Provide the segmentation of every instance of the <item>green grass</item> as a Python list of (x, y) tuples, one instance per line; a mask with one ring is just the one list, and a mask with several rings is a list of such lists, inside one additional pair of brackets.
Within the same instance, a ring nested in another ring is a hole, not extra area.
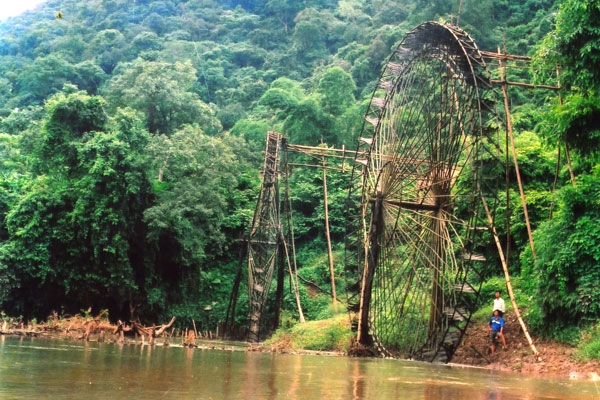
[(574, 355), (574, 357), (577, 361), (584, 362), (588, 362), (593, 360), (600, 361), (600, 324), (596, 324), (596, 325), (589, 328), (581, 331), (581, 339)]
[(347, 314), (340, 314), (328, 319), (299, 323), (290, 328), (277, 330), (273, 336), (264, 342), (266, 345), (277, 346), (281, 346), (282, 343), (294, 349), (299, 349), (323, 351), (333, 351), (346, 352), (351, 344), (351, 340), (354, 335), (351, 331), (349, 318)]

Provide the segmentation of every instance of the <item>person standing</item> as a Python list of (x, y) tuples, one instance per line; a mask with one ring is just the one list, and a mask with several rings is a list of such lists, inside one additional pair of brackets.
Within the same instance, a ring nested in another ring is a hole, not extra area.
[(507, 348), (506, 347), (506, 343), (505, 338), (503, 334), (504, 326), (504, 322), (503, 318), (499, 316), (499, 310), (494, 310), (494, 315), (490, 319), (488, 323), (488, 332), (490, 333), (491, 349), (491, 354), (494, 355), (495, 353), (495, 342), (497, 337), (500, 337), (503, 345), (503, 349)]
[(502, 317), (505, 311), (505, 303), (503, 299), (501, 297), (501, 292), (502, 291), (498, 290), (495, 293), (495, 297), (493, 307), (493, 311), (498, 310), (499, 312), (499, 316)]

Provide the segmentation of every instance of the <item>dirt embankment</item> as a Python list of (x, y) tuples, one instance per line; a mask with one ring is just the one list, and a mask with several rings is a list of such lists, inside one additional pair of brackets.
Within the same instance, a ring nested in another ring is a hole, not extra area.
[(497, 345), (495, 354), (491, 356), (490, 351), (489, 335), (486, 324), (470, 324), (466, 334), (460, 346), (452, 359), (452, 363), (483, 367), (493, 369), (518, 372), (535, 375), (559, 376), (574, 379), (583, 379), (600, 380), (600, 363), (596, 361), (585, 363), (574, 362), (573, 355), (575, 349), (569, 346), (551, 341), (540, 340), (534, 339), (534, 344), (539, 354), (534, 355), (516, 317), (511, 311), (503, 315), (506, 323), (504, 332), (507, 344), (506, 349), (502, 349), (502, 345)]

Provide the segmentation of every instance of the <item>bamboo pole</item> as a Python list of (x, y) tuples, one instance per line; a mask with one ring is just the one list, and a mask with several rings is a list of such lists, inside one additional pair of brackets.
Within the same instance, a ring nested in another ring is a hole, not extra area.
[(290, 260), (290, 256), (285, 238), (282, 231), (280, 230), (281, 239), (282, 241), (290, 277), (290, 282), (293, 287), (294, 294), (298, 310), (300, 323), (304, 323), (306, 321), (302, 309), (299, 291), (297, 262), (296, 257), (294, 233), (293, 227), (291, 201), (289, 194), (289, 173), (287, 161), (287, 154), (286, 152), (285, 165), (285, 173), (286, 179), (285, 194), (285, 198), (287, 210), (288, 225), (290, 230), (293, 261), (293, 270)]
[(553, 217), (554, 201), (555, 196), (554, 195), (557, 189), (558, 179), (560, 168), (561, 153), (561, 149), (560, 144), (557, 149), (557, 159), (555, 169), (555, 174), (553, 183), (551, 201), (549, 213), (549, 220), (552, 220)]
[[(507, 132), (510, 139), (514, 165), (516, 174), (522, 206), (531, 249), (534, 263), (536, 259), (536, 253), (528, 211), (522, 182), (516, 152), (514, 141), (514, 136), (512, 128), (508, 98), (507, 84), (503, 83), (502, 88), (506, 118)], [(505, 82), (505, 69), (502, 61), (499, 61), (500, 67), (501, 79)]]
[(522, 317), (515, 299), (507, 263), (501, 243), (498, 235), (486, 200), (483, 194), (481, 194), (482, 203), (484, 207), (492, 232), (504, 272), (507, 290), (508, 291), (513, 308), (523, 332), (527, 340), (534, 355), (538, 355), (539, 353), (536, 348), (530, 335), (527, 327)]
[(325, 235), (326, 233), (329, 265), (330, 275), (331, 281), (332, 299), (334, 308), (338, 307), (337, 306), (337, 300), (335, 278), (335, 274), (331, 240), (330, 233), (329, 223), (328, 208), (328, 196), (326, 176), (325, 161), (324, 155), (322, 159), (323, 167), (323, 179), (324, 201)]
[(504, 80), (506, 79), (496, 80), (492, 79), (489, 81), (493, 84), (499, 84), (503, 86), (505, 85), (516, 86), (524, 87), (532, 89), (540, 89), (559, 90), (560, 88), (556, 86), (551, 85), (533, 84), (519, 82), (515, 82)]
[(565, 155), (568, 166), (568, 170), (569, 168), (571, 182), (573, 187), (576, 187), (576, 184), (575, 177), (572, 165), (570, 156), (570, 152), (567, 144), (566, 143), (564, 144), (565, 148)]
[(293, 270), (290, 260), (287, 244), (283, 240), (284, 246), (284, 250), (285, 250), (288, 268), (288, 271), (290, 275), (290, 280), (292, 285), (297, 307), (299, 315), (299, 319), (300, 323), (304, 323), (306, 321), (302, 310), (297, 277), (297, 270), (296, 261), (294, 255), (294, 265)]
[[(567, 144), (565, 140), (564, 146), (565, 148), (565, 157), (569, 171), (570, 175), (571, 182), (574, 188), (576, 185), (575, 177), (571, 161), (569, 149)], [(559, 89), (560, 87), (560, 80), (559, 71), (557, 67), (556, 73), (557, 75), (558, 83)], [(559, 91), (559, 103), (562, 107), (563, 103), (561, 93)]]

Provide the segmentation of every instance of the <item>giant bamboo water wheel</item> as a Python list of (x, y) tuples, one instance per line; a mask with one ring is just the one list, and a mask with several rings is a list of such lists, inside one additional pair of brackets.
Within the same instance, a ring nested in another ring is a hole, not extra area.
[(486, 99), (490, 81), (485, 64), (476, 45), (466, 32), (456, 27), (428, 21), (410, 31), (396, 48), (385, 66), (368, 108), (352, 175), (356, 182), (349, 196), (348, 258), (346, 267), (360, 276), (360, 296), (353, 300), (358, 314), (358, 343), (364, 346), (376, 346), (382, 353), (398, 357), (445, 361), (449, 360), (463, 335), (476, 303), (486, 266), (486, 258), (480, 253), (482, 244), (490, 242), (486, 212), (493, 212), (496, 183), (485, 178), (485, 160), (489, 155), (486, 139), (489, 103)]

